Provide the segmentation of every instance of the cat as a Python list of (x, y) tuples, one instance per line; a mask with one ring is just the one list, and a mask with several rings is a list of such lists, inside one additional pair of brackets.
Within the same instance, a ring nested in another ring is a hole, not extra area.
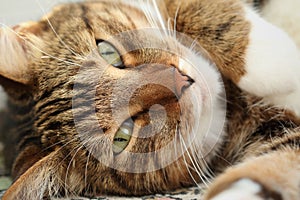
[[(8, 107), (7, 120), (12, 125), (4, 131), (11, 157), (15, 155), (12, 168), (13, 183), (1, 199), (47, 199), (52, 197), (109, 195), (136, 196), (167, 192), (203, 183), (208, 185), (203, 198), (208, 200), (243, 199), (299, 199), (299, 155), (300, 73), (299, 51), (294, 41), (283, 31), (261, 18), (249, 5), (254, 2), (257, 9), (267, 2), (231, 0), (196, 0), (178, 1), (165, 0), (161, 1), (91, 1), (59, 5), (39, 21), (21, 24), (11, 28), (0, 28), (0, 82), (8, 95)], [(12, 164), (8, 157), (8, 166)]]

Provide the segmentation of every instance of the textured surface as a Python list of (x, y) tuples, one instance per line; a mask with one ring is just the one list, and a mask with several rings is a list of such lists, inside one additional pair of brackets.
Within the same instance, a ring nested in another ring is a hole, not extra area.
[[(141, 197), (139, 198), (131, 197), (133, 198), (123, 197), (115, 197), (117, 196), (107, 197), (90, 198), (77, 197), (79, 198), (61, 199), (59, 200), (123, 200), (127, 199), (138, 200), (201, 200), (200, 195), (201, 197), (200, 190), (197, 188), (191, 188), (184, 191), (180, 192), (176, 194), (157, 195)], [(1, 197), (4, 193), (4, 189), (3, 191), (0, 191), (0, 200), (1, 198)], [(54, 199), (57, 200), (59, 199)]]

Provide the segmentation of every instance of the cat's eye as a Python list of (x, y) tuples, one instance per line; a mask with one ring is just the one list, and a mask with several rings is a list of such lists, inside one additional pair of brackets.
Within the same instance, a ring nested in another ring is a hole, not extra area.
[(133, 128), (133, 122), (132, 120), (128, 120), (124, 122), (123, 123), (119, 128), (114, 137), (113, 142), (113, 151), (115, 154), (119, 154), (120, 153), (126, 148), (129, 143), (132, 136)]
[(120, 68), (124, 68), (124, 65), (121, 57), (118, 51), (114, 46), (109, 43), (105, 41), (99, 41), (98, 43), (97, 41), (98, 50), (102, 58), (108, 63), (115, 67)]

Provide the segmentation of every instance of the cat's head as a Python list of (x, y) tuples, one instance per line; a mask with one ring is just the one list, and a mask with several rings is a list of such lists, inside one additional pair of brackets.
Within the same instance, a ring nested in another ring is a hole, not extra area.
[[(165, 29), (167, 18), (158, 14), (156, 5), (132, 5), (108, 2), (91, 2), (87, 3), (69, 4), (60, 6), (40, 21), (22, 24), (11, 29), (2, 28), (0, 34), (0, 66), (1, 82), (7, 91), (13, 103), (21, 105), (33, 105), (30, 114), (34, 117), (33, 129), (36, 134), (40, 134), (41, 150), (62, 151), (64, 165), (68, 171), (66, 176), (70, 175), (69, 181), (75, 181), (83, 184), (93, 184), (101, 192), (141, 194), (159, 190), (166, 190), (192, 184), (196, 180), (201, 179), (198, 175), (205, 163), (215, 151), (222, 130), (224, 115), (223, 108), (219, 101), (222, 87), (219, 76), (205, 52), (192, 40), (181, 34)], [(23, 173), (19, 171), (25, 163), (16, 163), (15, 174)], [(192, 166), (195, 160), (203, 166)]]

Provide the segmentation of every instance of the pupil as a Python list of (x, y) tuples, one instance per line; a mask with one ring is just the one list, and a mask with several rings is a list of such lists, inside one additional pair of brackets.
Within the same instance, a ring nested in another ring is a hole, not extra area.
[(115, 138), (114, 141), (117, 142), (126, 142), (127, 140), (123, 138)]
[(105, 55), (111, 55), (115, 53), (111, 51), (109, 52), (103, 52), (100, 54)]

